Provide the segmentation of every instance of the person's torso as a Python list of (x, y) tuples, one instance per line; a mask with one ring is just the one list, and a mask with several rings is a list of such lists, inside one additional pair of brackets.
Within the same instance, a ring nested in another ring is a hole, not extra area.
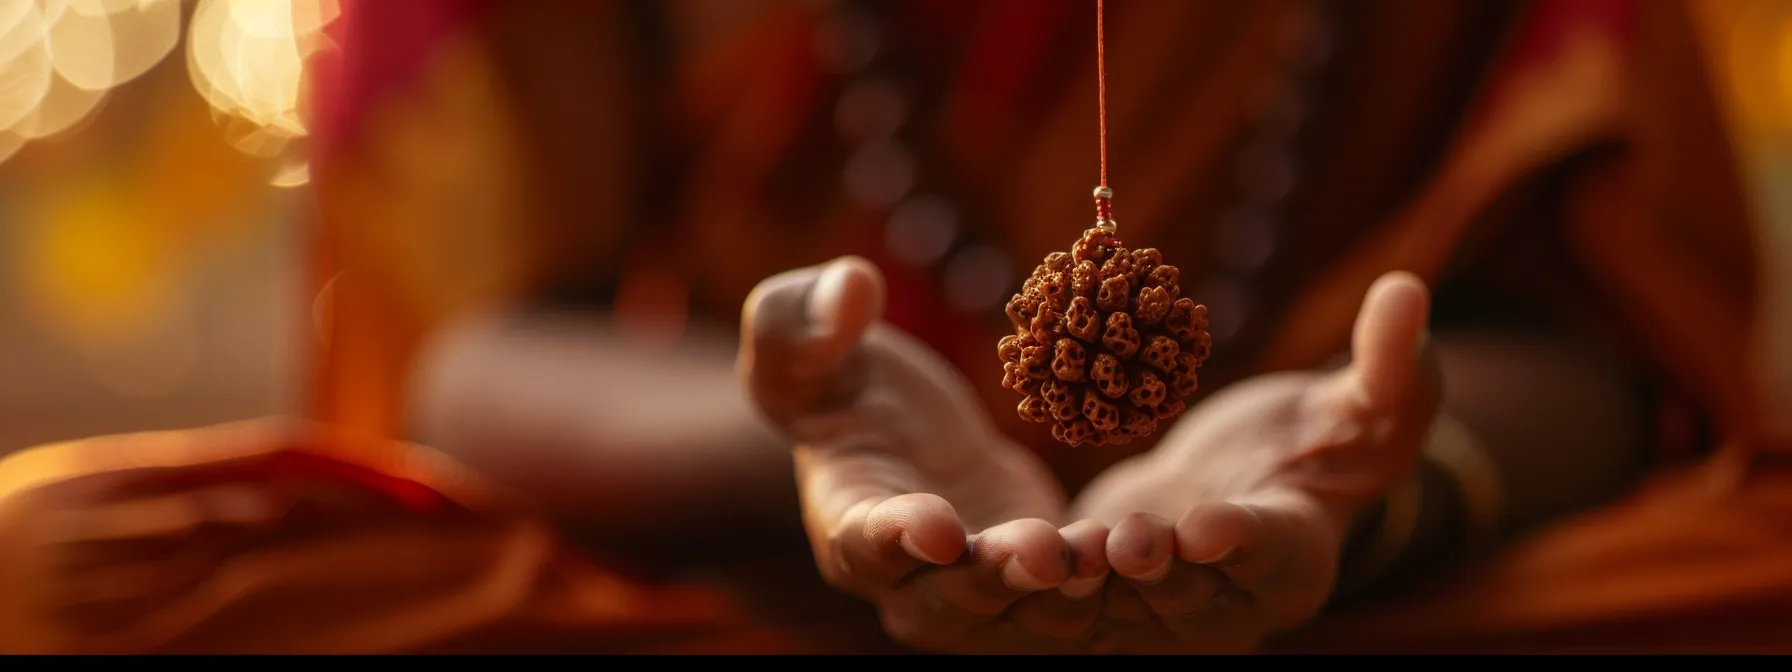
[[(698, 316), (730, 325), (751, 286), (773, 273), (851, 253), (873, 259), (890, 279), (889, 319), (948, 355), (997, 410), (1018, 402), (1003, 388), (994, 343), (1009, 327), (1001, 306), (1044, 254), (1067, 247), (1094, 220), (1088, 193), (1099, 182), (1095, 18), (1092, 3), (1025, 2), (776, 4), (698, 2), (615, 5), (602, 21), (552, 21), (553, 10), (525, 3), (498, 10), (491, 33), (505, 73), (562, 71), (518, 78), (512, 86), (546, 172), (544, 230), (564, 257), (544, 289), (563, 300), (628, 312), (647, 291)], [(1106, 18), (1109, 169), (1123, 235), (1134, 246), (1158, 248), (1183, 271), (1184, 292), (1210, 307), (1216, 344), (1208, 388), (1240, 376), (1296, 287), (1405, 203), (1437, 159), (1502, 31), (1506, 11), (1473, 3), (1328, 3), (1293, 1), (1260, 3), (1114, 3)], [(1050, 451), (1047, 432), (998, 411), (1010, 434)], [(624, 203), (593, 201), (594, 181), (628, 195)], [(1077, 455), (1071, 461), (1107, 462), (1115, 455)]]

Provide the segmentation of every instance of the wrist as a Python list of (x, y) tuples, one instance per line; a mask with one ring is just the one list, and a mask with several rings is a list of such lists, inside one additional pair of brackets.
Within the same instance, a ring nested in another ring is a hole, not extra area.
[(1472, 433), (1452, 418), (1440, 415), (1429, 432), (1421, 456), (1412, 472), (1385, 495), (1353, 515), (1340, 559), (1339, 597), (1345, 599), (1410, 575), (1410, 570), (1438, 564), (1478, 550), (1494, 540), (1499, 528), (1499, 475)]

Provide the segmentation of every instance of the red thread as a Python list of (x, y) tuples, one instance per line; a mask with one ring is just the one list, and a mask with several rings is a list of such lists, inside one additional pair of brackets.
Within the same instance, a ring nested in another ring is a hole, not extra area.
[(1096, 0), (1097, 16), (1097, 47), (1099, 136), (1100, 142), (1100, 186), (1108, 186), (1107, 155), (1107, 143), (1105, 63), (1105, 36), (1103, 0)]

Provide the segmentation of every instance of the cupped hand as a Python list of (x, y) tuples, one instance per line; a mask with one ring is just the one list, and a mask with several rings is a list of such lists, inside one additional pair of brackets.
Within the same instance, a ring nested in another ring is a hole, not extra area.
[(805, 523), (820, 572), (831, 585), (876, 603), (888, 634), (911, 647), (948, 652), (1019, 652), (1070, 649), (1085, 641), (1099, 612), (1098, 594), (1107, 576), (1108, 527), (1094, 520), (1065, 524), (1063, 492), (1053, 476), (1037, 458), (1000, 434), (962, 377), (928, 348), (880, 321), (884, 292), (881, 275), (867, 262), (851, 257), (770, 277), (756, 288), (745, 304), (740, 372), (753, 401), (792, 441)]
[(1334, 588), (1345, 533), (1353, 517), (1415, 468), (1422, 441), (1441, 400), (1441, 382), (1427, 337), (1428, 293), (1422, 281), (1407, 273), (1390, 273), (1368, 291), (1354, 327), (1351, 364), (1333, 373), (1279, 373), (1243, 381), (1213, 395), (1175, 425), (1155, 450), (1111, 468), (1080, 494), (1074, 510), (1113, 526), (1105, 549), (1116, 576), (1107, 586), (1104, 611), (1093, 644), (1098, 651), (1232, 653), (1252, 651), (1266, 636), (1299, 626), (1319, 612)]

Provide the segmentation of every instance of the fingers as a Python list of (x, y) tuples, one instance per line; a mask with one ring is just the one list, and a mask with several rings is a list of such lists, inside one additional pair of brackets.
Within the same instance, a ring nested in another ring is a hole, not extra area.
[(1211, 635), (1221, 635), (1217, 641), (1250, 641), (1235, 630), (1239, 625), (1232, 598), (1249, 594), (1253, 608), (1279, 615), (1282, 625), (1302, 621), (1318, 613), (1332, 590), (1335, 573), (1323, 569), (1336, 566), (1339, 541), (1336, 529), (1316, 502), (1300, 498), (1274, 498), (1248, 503), (1216, 503), (1194, 507), (1178, 521), (1175, 532), (1178, 556), (1187, 566), (1200, 567), (1218, 580), (1218, 588), (1205, 608), (1186, 610), (1183, 623)]
[(1108, 536), (1107, 554), (1116, 576), (1104, 594), (1097, 644), (1144, 651), (1166, 641), (1201, 642), (1223, 653), (1242, 652), (1260, 637), (1261, 623), (1239, 611), (1241, 604), (1259, 614), (1273, 614), (1279, 622), (1296, 622), (1317, 612), (1329, 591), (1332, 575), (1311, 569), (1336, 562), (1323, 549), (1335, 541), (1322, 525), (1323, 512), (1298, 500), (1266, 499), (1249, 503), (1218, 503), (1195, 506), (1174, 523), (1155, 515), (1140, 512), (1121, 521)]
[(934, 495), (913, 494), (879, 499), (868, 499), (848, 509), (833, 527), (818, 559), (823, 575), (832, 586), (858, 594), (870, 596), (889, 590), (916, 570), (928, 564), (950, 564), (962, 556), (965, 545), (965, 533), (956, 513), (946, 501)]
[[(1024, 519), (1009, 522), (988, 529), (975, 537), (971, 551), (974, 567), (978, 568), (978, 575), (974, 577), (974, 585), (980, 589), (999, 584), (1009, 590), (988, 592), (1004, 598), (1059, 587), (1071, 577), (1072, 551), (1056, 527), (1046, 521), (1038, 519)], [(993, 570), (996, 583), (989, 581)]]
[(1423, 350), (1428, 344), (1427, 326), (1430, 306), (1429, 293), (1423, 281), (1411, 273), (1397, 271), (1386, 274), (1376, 281), (1367, 292), (1353, 330), (1351, 377), (1363, 404), (1368, 408), (1389, 410), (1403, 407), (1411, 396), (1417, 383), (1429, 374), (1424, 368)]
[(1070, 577), (1070, 551), (1056, 528), (1044, 520), (1026, 519), (1011, 522), (989, 529), (974, 538), (970, 551), (962, 562), (917, 573), (905, 584), (904, 589), (938, 602), (937, 607), (987, 618), (1000, 614), (1018, 599), (1030, 593), (1056, 588)]
[(1272, 509), (1231, 503), (1216, 503), (1194, 507), (1177, 522), (1174, 532), (1177, 556), (1185, 562), (1213, 567), (1239, 586), (1249, 590), (1284, 565), (1290, 556), (1291, 544), (1297, 533), (1286, 514)]
[(1353, 332), (1353, 363), (1314, 389), (1315, 397), (1329, 407), (1334, 425), (1315, 425), (1324, 432), (1312, 438), (1311, 446), (1330, 450), (1334, 468), (1324, 470), (1332, 484), (1325, 486), (1353, 499), (1385, 489), (1408, 469), (1441, 402), (1443, 380), (1428, 332), (1429, 294), (1422, 281), (1408, 272), (1391, 272), (1378, 279), (1367, 292)]
[(1063, 528), (1060, 533), (1071, 552), (1072, 561), (1071, 576), (1059, 589), (1063, 595), (1074, 600), (1084, 599), (1097, 594), (1103, 588), (1111, 570), (1106, 551), (1107, 542), (1110, 532), (1107, 526), (1095, 520), (1084, 520)]
[[(1132, 589), (1158, 618), (1167, 624), (1200, 617), (1208, 613), (1226, 582), (1225, 577), (1210, 567), (1187, 561), (1179, 549), (1176, 528), (1170, 521), (1158, 516), (1143, 513), (1130, 516), (1115, 527), (1109, 537), (1107, 554), (1116, 574), (1129, 580)], [(1129, 620), (1123, 613), (1120, 620)]]
[(1151, 514), (1138, 513), (1129, 516), (1115, 526), (1109, 536), (1105, 551), (1116, 574), (1135, 581), (1149, 583), (1161, 580), (1168, 571), (1174, 556), (1173, 530), (1169, 521)]
[(1110, 571), (1105, 549), (1109, 529), (1099, 521), (1084, 520), (1058, 530), (1070, 556), (1070, 577), (1055, 590), (1040, 591), (1021, 598), (1007, 611), (1007, 618), (1021, 638), (1065, 642), (1087, 635), (1101, 614), (1102, 600), (1098, 598)]
[(913, 494), (894, 497), (879, 504), (869, 512), (863, 538), (885, 547), (893, 543), (913, 559), (927, 563), (942, 565), (952, 563), (962, 556), (966, 548), (965, 532), (953, 507), (940, 496), (928, 494)]
[(807, 307), (819, 358), (813, 363), (824, 365), (844, 354), (859, 338), (870, 324), (882, 316), (885, 293), (882, 275), (869, 261), (856, 257), (843, 257), (824, 266), (808, 296)]
[[(905, 643), (929, 648), (1001, 617), (1014, 603), (1031, 594), (1058, 595), (1056, 590), (1071, 578), (1074, 552), (1056, 527), (1040, 519), (1023, 519), (999, 525), (976, 535), (963, 559), (951, 565), (921, 569), (879, 601), (885, 628), (892, 636)], [(1061, 616), (1049, 605), (1045, 605), (1033, 621), (1052, 631)], [(1079, 536), (1089, 534), (1088, 530), (1079, 528)]]
[(761, 282), (748, 297), (743, 308), (740, 367), (750, 392), (774, 421), (784, 424), (828, 395), (843, 393), (839, 378), (846, 359), (867, 327), (882, 315), (885, 292), (881, 274), (868, 261), (855, 257), (844, 257), (828, 264), (785, 272)]

